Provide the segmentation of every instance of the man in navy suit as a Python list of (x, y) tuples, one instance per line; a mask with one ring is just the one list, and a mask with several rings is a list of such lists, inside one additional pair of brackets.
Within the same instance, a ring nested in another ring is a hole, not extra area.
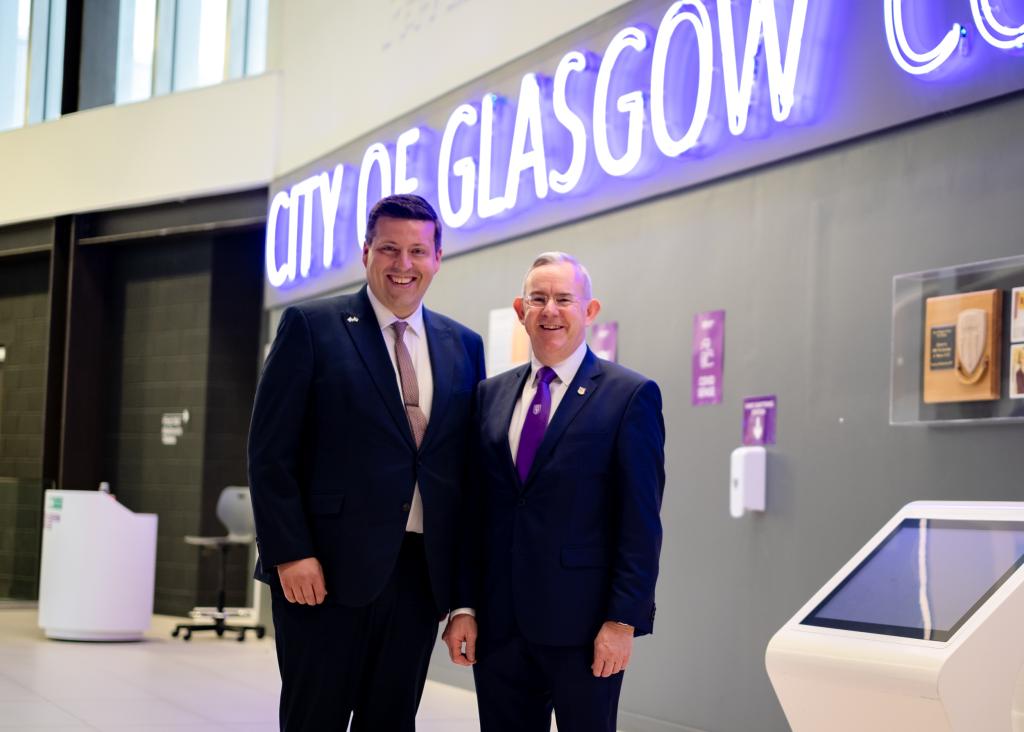
[(444, 634), (453, 662), (474, 665), (482, 732), (547, 732), (553, 708), (560, 732), (614, 732), (623, 673), (630, 659), (634, 636), (652, 632), (655, 611), (654, 596), (662, 534), (659, 514), (664, 484), (664, 429), (659, 388), (652, 380), (594, 356), (585, 343), (586, 330), (601, 306), (592, 296), (589, 273), (573, 256), (553, 251), (536, 258), (513, 305), (532, 342), (531, 363), (482, 382), (477, 391), (477, 521), (477, 548), (478, 565), (464, 567), (452, 619)]
[(281, 730), (345, 730), (351, 713), (353, 731), (383, 732), (412, 730), (439, 621), (451, 607), (457, 519), (464, 487), (474, 391), (484, 374), (482, 338), (456, 322), (422, 307), (422, 299), (441, 262), (441, 225), (432, 207), (417, 195), (397, 195), (380, 200), (369, 213), (363, 257), (368, 283), (357, 293), (309, 302), (285, 309), (258, 386), (249, 439), (249, 472), (260, 559), (256, 577), (270, 584), (281, 682)]

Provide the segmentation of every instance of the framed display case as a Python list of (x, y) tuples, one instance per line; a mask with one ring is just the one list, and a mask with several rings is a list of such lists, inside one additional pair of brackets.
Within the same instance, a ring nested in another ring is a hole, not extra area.
[(1006, 422), (1024, 422), (1024, 255), (933, 270), (899, 275), (893, 278), (893, 300), (890, 423), (894, 425), (928, 425)]

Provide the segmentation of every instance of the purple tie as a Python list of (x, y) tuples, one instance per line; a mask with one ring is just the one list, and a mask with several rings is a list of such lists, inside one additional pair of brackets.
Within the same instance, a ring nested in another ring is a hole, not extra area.
[(551, 368), (544, 366), (537, 373), (537, 390), (529, 407), (524, 421), (517, 452), (516, 461), (517, 470), (521, 480), (525, 482), (547, 426), (551, 405), (550, 382), (557, 376)]

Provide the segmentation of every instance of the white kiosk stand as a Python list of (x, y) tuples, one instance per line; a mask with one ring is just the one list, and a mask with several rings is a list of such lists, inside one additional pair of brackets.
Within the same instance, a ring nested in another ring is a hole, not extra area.
[(904, 507), (770, 640), (765, 658), (768, 674), (794, 732), (912, 731), (1005, 732), (1024, 730), (1024, 561), (1024, 503), (956, 503), (916, 502)]
[(87, 641), (122, 641), (139, 640), (150, 625), (153, 605), (157, 533), (157, 515), (135, 514), (120, 504), (109, 494), (96, 491), (47, 490), (45, 495), (39, 600), (39, 625), (50, 639)]

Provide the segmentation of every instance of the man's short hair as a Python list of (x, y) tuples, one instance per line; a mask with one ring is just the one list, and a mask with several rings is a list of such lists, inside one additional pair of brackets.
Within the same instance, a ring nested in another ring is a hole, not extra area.
[(371, 246), (375, 235), (377, 223), (381, 217), (409, 220), (428, 221), (433, 223), (435, 228), (434, 237), (435, 252), (441, 249), (442, 227), (441, 222), (433, 207), (422, 197), (414, 194), (396, 194), (380, 199), (372, 208), (368, 215), (364, 246)]
[(564, 252), (556, 251), (542, 253), (536, 257), (524, 278), (523, 285), (523, 295), (526, 296), (526, 286), (529, 275), (532, 271), (542, 266), (558, 263), (567, 262), (573, 266), (577, 279), (582, 279), (584, 299), (588, 300), (592, 299), (592, 283), (588, 270), (573, 256)]

